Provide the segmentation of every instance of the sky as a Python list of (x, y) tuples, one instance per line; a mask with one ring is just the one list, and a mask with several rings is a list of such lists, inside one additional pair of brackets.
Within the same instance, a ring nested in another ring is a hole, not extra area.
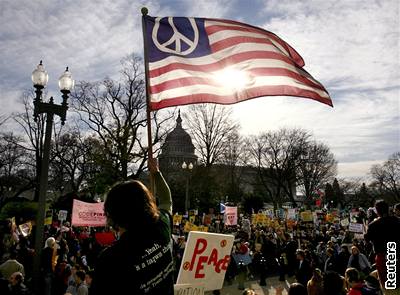
[[(234, 118), (241, 124), (241, 133), (245, 135), (258, 134), (262, 131), (296, 127), (310, 131), (316, 140), (326, 143), (334, 154), (338, 162), (338, 178), (367, 178), (372, 164), (381, 164), (400, 148), (400, 2), (396, 0), (369, 1), (361, 0), (217, 0), (142, 1), (128, 0), (0, 0), (0, 9), (0, 118), (23, 110), (20, 100), (23, 92), (32, 88), (31, 73), (41, 59), (49, 74), (49, 94), (57, 96), (57, 81), (67, 65), (76, 81), (98, 81), (106, 77), (117, 78), (121, 67), (120, 60), (130, 54), (143, 55), (143, 43), (140, 8), (147, 6), (150, 16), (184, 16), (222, 18), (244, 22), (273, 32), (295, 48), (305, 61), (305, 69), (326, 87), (333, 101), (333, 108), (309, 99), (290, 97), (262, 97), (233, 105)], [(12, 127), (2, 125), (3, 129)]]

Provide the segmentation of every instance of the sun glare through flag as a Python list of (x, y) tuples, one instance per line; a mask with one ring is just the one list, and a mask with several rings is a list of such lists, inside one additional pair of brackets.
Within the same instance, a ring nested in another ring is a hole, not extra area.
[(148, 71), (147, 75), (150, 100), (150, 109), (155, 110), (167, 107), (198, 103), (208, 103), (231, 104), (257, 97), (268, 96), (293, 96), (309, 98), (331, 106), (332, 102), (326, 89), (307, 72), (303, 68), (304, 62), (301, 56), (288, 44), (274, 34), (265, 30), (235, 21), (216, 19), (176, 17), (152, 17), (145, 15), (144, 19), (145, 29), (145, 49), (147, 53)]

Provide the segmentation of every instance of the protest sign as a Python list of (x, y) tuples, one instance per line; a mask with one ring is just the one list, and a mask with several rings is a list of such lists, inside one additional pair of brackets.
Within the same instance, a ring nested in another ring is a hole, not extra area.
[(190, 223), (192, 222), (186, 221), (184, 228), (184, 232), (188, 232), (192, 231), (192, 229), (194, 226), (194, 224)]
[(27, 222), (23, 224), (21, 224), (19, 225), (19, 229), (22, 234), (25, 238), (27, 236), (31, 233), (32, 227), (32, 226), (31, 222)]
[(53, 211), (52, 209), (48, 209), (47, 211), (46, 209), (45, 218), (44, 224), (47, 225), (51, 225), (53, 221)]
[(190, 285), (192, 284), (177, 284), (175, 285), (174, 286), (174, 295), (204, 295), (204, 291), (205, 289), (204, 284)]
[(74, 199), (73, 201), (72, 220), (71, 224), (75, 226), (106, 226), (106, 217), (104, 211), (104, 202), (96, 203), (88, 203), (84, 202)]
[(287, 219), (293, 220), (297, 220), (297, 212), (296, 208), (289, 208), (287, 214)]
[(237, 207), (230, 207), (226, 206), (225, 211), (225, 224), (228, 225), (237, 225)]
[(191, 231), (189, 234), (177, 280), (177, 284), (188, 284), (190, 285), (205, 284), (205, 291), (218, 290), (222, 288), (225, 275), (229, 262), (234, 239), (234, 236), (229, 235)]
[(340, 224), (344, 227), (350, 226), (349, 225), (349, 219), (347, 218), (343, 219), (340, 221)]
[(311, 211), (309, 210), (305, 210), (307, 211), (301, 212), (300, 217), (301, 215), (301, 220), (304, 222), (313, 222), (313, 215)]
[(194, 229), (192, 230), (203, 232), (208, 232), (208, 227), (206, 226), (201, 225), (196, 227), (198, 228), (196, 230)]
[(363, 224), (358, 223), (354, 223), (352, 221), (349, 225), (349, 231), (352, 232), (359, 233), (363, 233)]
[(269, 209), (265, 210), (265, 214), (269, 217), (272, 218), (276, 217), (274, 215), (274, 209)]
[(64, 210), (59, 210), (58, 216), (58, 220), (63, 221), (65, 221), (67, 218), (68, 211)]
[(354, 236), (354, 238), (360, 240), (364, 240), (364, 235), (361, 233), (355, 233)]
[(179, 225), (182, 221), (182, 217), (184, 216), (176, 214), (174, 215), (173, 216), (173, 224), (175, 225)]

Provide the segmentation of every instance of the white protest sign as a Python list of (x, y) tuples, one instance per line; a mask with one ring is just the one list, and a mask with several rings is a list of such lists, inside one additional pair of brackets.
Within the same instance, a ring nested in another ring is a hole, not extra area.
[(174, 295), (204, 295), (204, 291), (205, 289), (204, 284), (193, 285), (189, 284), (177, 284), (175, 285), (174, 286)]
[(349, 226), (349, 219), (347, 218), (343, 219), (340, 221), (340, 222), (343, 227), (345, 227)]
[(295, 208), (289, 208), (287, 214), (287, 219), (296, 220), (297, 218), (297, 212)]
[(229, 235), (201, 232), (191, 231), (189, 234), (177, 280), (177, 285), (184, 284), (195, 285), (204, 284), (205, 288), (204, 291), (217, 290), (222, 288), (225, 275), (229, 262), (234, 239), (234, 235)]
[(360, 233), (355, 233), (354, 236), (355, 239), (362, 240), (364, 239), (364, 235)]
[(32, 228), (32, 225), (30, 221), (29, 222), (22, 224), (19, 225), (20, 232), (21, 232), (24, 237), (28, 236), (31, 232)]
[(58, 220), (63, 221), (65, 221), (67, 218), (68, 211), (64, 210), (59, 210), (58, 216)]
[(349, 225), (349, 231), (352, 232), (359, 233), (363, 233), (363, 224), (358, 223), (354, 223), (352, 221)]

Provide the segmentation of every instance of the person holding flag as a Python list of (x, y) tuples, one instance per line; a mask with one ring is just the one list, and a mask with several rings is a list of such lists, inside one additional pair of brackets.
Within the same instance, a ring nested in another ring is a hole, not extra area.
[(119, 183), (112, 187), (108, 193), (104, 205), (104, 211), (107, 217), (107, 223), (117, 232), (118, 240), (111, 246), (105, 249), (99, 256), (94, 269), (94, 274), (90, 292), (97, 295), (108, 294), (158, 294), (173, 295), (173, 263), (171, 238), (172, 232), (171, 228), (172, 220), (172, 202), (170, 190), (159, 170), (155, 158), (148, 161), (150, 171), (154, 177), (159, 199), (159, 206), (157, 207), (155, 197), (144, 184), (136, 180), (131, 180)]

